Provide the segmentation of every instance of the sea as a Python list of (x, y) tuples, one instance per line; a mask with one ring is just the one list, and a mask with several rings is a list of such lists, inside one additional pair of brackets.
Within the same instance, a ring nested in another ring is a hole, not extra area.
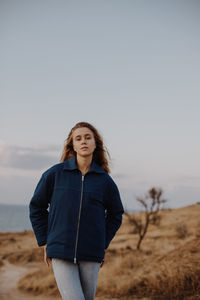
[[(32, 230), (32, 228), (29, 217), (29, 209), (28, 205), (16, 205), (0, 204), (0, 232), (18, 232), (28, 230)], [(135, 212), (138, 210), (133, 210), (129, 212)]]
[(31, 224), (29, 218), (29, 210), (28, 205), (14, 205), (0, 204), (0, 232), (18, 232), (28, 230), (32, 230)]

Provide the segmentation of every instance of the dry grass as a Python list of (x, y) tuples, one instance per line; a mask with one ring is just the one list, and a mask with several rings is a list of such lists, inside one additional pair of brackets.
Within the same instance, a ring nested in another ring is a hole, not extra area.
[(51, 271), (47, 270), (47, 266), (41, 266), (39, 270), (34, 272), (32, 272), (21, 279), (19, 280), (18, 284), (18, 288), (24, 291), (29, 292), (37, 296), (38, 295), (44, 294), (50, 296), (58, 296), (59, 294), (56, 284), (53, 274), (52, 269)]
[(0, 266), (1, 268), (4, 264), (2, 259), (0, 259)]
[[(106, 253), (104, 266), (100, 269), (97, 292), (97, 297), (118, 297), (121, 299), (134, 299), (135, 296), (161, 300), (184, 299), (200, 299), (200, 230), (199, 218), (200, 212), (200, 205), (194, 205), (178, 209), (161, 211), (161, 215), (159, 226), (151, 224), (146, 237), (143, 242), (141, 251), (135, 250), (138, 238), (136, 234), (132, 234), (133, 229), (128, 222), (128, 218), (124, 216), (122, 225)], [(58, 293), (53, 275), (52, 268), (48, 269), (43, 263), (37, 263), (42, 260), (42, 254), (41, 249), (37, 247), (32, 232), (26, 232), (23, 234), (0, 234), (0, 242), (3, 246), (3, 257), (13, 263), (18, 264), (28, 264), (31, 262), (36, 262), (38, 266), (38, 271), (33, 272), (25, 276), (19, 281), (18, 286), (21, 290), (29, 292), (35, 295), (58, 295)], [(177, 225), (184, 224), (187, 228), (187, 234), (181, 239), (177, 237)]]
[(2, 259), (7, 259), (10, 263), (19, 265), (23, 265), (28, 263), (31, 262), (41, 262), (41, 259), (43, 251), (42, 248), (37, 247), (33, 233), (34, 232), (28, 231), (23, 231), (25, 232), (11, 233), (0, 233), (0, 237), (1, 255)]

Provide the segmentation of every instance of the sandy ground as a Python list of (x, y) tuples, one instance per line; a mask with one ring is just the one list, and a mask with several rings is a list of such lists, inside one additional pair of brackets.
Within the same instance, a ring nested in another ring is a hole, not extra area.
[[(26, 294), (21, 293), (17, 288), (17, 283), (20, 277), (24, 276), (25, 274), (35, 270), (38, 268), (32, 267), (31, 270), (29, 266), (29, 268), (18, 266), (13, 265), (6, 261), (4, 261), (4, 266), (1, 268), (0, 273), (0, 300), (23, 300), (27, 299), (32, 300), (38, 299), (39, 300), (51, 300), (54, 298), (50, 298), (44, 297), (41, 299), (41, 296), (30, 296)], [(55, 300), (59, 299), (61, 298), (56, 298), (54, 297)]]

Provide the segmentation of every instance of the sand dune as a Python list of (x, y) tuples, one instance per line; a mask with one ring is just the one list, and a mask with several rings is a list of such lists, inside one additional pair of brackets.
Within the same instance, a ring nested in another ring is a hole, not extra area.
[[(149, 231), (143, 243), (140, 251), (136, 251), (137, 235), (132, 233), (133, 229), (126, 216), (124, 216), (122, 225), (106, 253), (104, 266), (100, 269), (96, 300), (117, 299), (157, 299), (161, 300), (174, 299), (200, 299), (200, 204), (190, 206), (171, 210), (171, 209), (160, 211), (161, 219), (160, 225), (150, 225)], [(0, 245), (1, 249), (0, 264), (0, 300), (8, 299), (11, 300), (23, 299), (30, 300), (34, 299), (47, 300), (52, 299), (56, 300), (61, 299), (58, 292), (53, 275), (52, 269), (47, 267), (42, 261), (42, 249), (37, 246), (32, 230), (19, 233), (0, 233)]]

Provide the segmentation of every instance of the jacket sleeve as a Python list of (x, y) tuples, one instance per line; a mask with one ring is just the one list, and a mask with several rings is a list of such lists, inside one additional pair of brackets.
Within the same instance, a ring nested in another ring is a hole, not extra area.
[(29, 206), (29, 215), (33, 230), (37, 240), (38, 246), (42, 246), (46, 244), (47, 240), (48, 220), (48, 208), (50, 201), (51, 194), (52, 188), (52, 180), (50, 176), (45, 173), (47, 172), (43, 173), (37, 185), (32, 198), (31, 199)]
[(114, 237), (122, 222), (122, 216), (124, 212), (124, 209), (121, 200), (119, 191), (117, 186), (110, 176), (110, 181), (108, 187), (106, 195), (106, 236), (105, 249), (107, 249), (111, 241)]

